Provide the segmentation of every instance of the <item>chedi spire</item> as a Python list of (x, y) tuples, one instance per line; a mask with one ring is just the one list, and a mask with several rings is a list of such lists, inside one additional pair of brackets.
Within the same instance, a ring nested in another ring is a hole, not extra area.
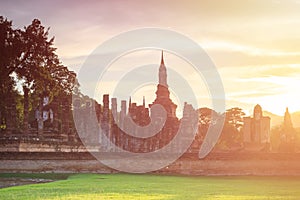
[(159, 69), (159, 84), (164, 86), (167, 87), (168, 87), (167, 82), (167, 76), (166, 67), (164, 63), (163, 52), (162, 50), (161, 63)]

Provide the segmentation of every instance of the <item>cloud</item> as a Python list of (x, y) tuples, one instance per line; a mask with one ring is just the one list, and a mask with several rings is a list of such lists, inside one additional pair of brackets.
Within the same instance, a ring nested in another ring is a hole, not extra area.
[[(180, 32), (188, 36), (204, 48), (215, 63), (219, 70), (230, 102), (241, 102), (238, 104), (247, 106), (262, 102), (269, 108), (268, 101), (277, 100), (282, 101), (286, 98), (294, 98), (299, 85), (300, 69), (300, 7), (299, 0), (248, 0), (244, 1), (234, 0), (218, 1), (214, 0), (192, 1), (161, 1), (157, 0), (151, 1), (94, 1), (90, 0), (64, 1), (43, 1), (31, 0), (25, 1), (18, 0), (14, 1), (0, 1), (0, 12), (13, 22), (15, 26), (20, 28), (31, 23), (34, 18), (40, 19), (45, 27), (51, 27), (50, 32), (51, 36), (55, 36), (55, 45), (58, 49), (57, 53), (62, 59), (63, 63), (78, 72), (85, 59), (98, 45), (121, 32), (143, 27), (157, 27), (166, 28)], [(159, 62), (159, 54), (153, 57), (141, 57), (139, 61), (145, 64)], [(171, 58), (167, 64), (185, 70), (184, 64), (173, 62)], [(191, 72), (185, 74), (189, 80), (194, 81), (193, 73)], [(294, 110), (298, 106), (296, 100), (292, 99), (286, 101), (294, 104)], [(121, 64), (129, 65), (134, 63), (128, 60), (123, 60)], [(280, 102), (276, 105), (281, 108), (284, 103)], [(277, 96), (281, 94), (283, 98)]]
[(261, 67), (260, 71), (259, 69), (260, 75), (260, 76), (271, 77), (269, 76), (286, 77), (299, 77), (300, 75), (300, 64), (293, 64), (289, 65), (281, 65), (265, 66)]
[(232, 52), (241, 52), (250, 56), (267, 56), (271, 57), (273, 56), (278, 57), (285, 56), (283, 57), (292, 56), (300, 56), (300, 51), (298, 52), (290, 52), (273, 49), (264, 49), (252, 46), (239, 44), (237, 43), (227, 41), (207, 40), (206, 41), (202, 41), (201, 44), (205, 49)]

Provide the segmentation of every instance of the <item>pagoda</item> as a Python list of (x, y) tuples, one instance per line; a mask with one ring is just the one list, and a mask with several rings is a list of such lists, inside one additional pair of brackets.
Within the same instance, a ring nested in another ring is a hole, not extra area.
[(156, 104), (161, 104), (159, 105), (163, 106), (167, 113), (167, 118), (169, 119), (174, 118), (172, 119), (177, 119), (176, 115), (176, 111), (177, 105), (173, 103), (171, 99), (170, 98), (170, 93), (168, 88), (167, 79), (167, 70), (164, 62), (163, 51), (162, 52), (161, 61), (159, 69), (159, 82), (157, 86), (156, 97), (156, 98), (152, 104), (148, 106), (150, 106), (150, 107)]

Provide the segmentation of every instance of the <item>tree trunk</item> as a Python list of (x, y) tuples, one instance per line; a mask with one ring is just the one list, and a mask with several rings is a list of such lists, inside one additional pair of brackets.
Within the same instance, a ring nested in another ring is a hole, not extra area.
[(29, 89), (25, 86), (23, 86), (24, 96), (24, 112), (23, 127), (23, 132), (24, 134), (28, 134), (28, 124), (29, 124), (28, 122), (29, 118), (28, 120), (29, 114)]

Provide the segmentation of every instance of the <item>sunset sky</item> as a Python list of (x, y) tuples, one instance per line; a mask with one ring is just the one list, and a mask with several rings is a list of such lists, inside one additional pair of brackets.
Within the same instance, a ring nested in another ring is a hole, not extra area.
[[(58, 49), (57, 52), (63, 63), (73, 70), (78, 72), (88, 55), (101, 43), (120, 33), (139, 28), (148, 27), (154, 27), (168, 29), (184, 34), (199, 44), (207, 53), (215, 64), (222, 79), (225, 90), (227, 108), (235, 106), (241, 107), (248, 113), (252, 112), (253, 106), (259, 104), (265, 109), (276, 114), (283, 115), (288, 105), (290, 112), (300, 111), (300, 0), (267, 0), (261, 1), (249, 0), (245, 1), (237, 0), (177, 1), (172, 0), (168, 1), (86, 1), (12, 1), (0, 1), (0, 14), (13, 21), (14, 26), (20, 28), (29, 25), (34, 18), (40, 19), (43, 25), (50, 28), (50, 34), (55, 37), (55, 45)], [(138, 52), (134, 57), (133, 64), (159, 64), (161, 54), (159, 50)], [(166, 65), (181, 70), (184, 64), (175, 56), (167, 52), (165, 57)], [(145, 95), (148, 103), (153, 102), (155, 88), (145, 87), (143, 91), (138, 91), (133, 98), (137, 101), (142, 99), (137, 96)], [(199, 93), (199, 107), (210, 106), (209, 101), (205, 100), (205, 88), (198, 91), (197, 86), (195, 90)], [(117, 62), (115, 67), (119, 70), (126, 60), (126, 67), (130, 62), (130, 55)], [(182, 74), (189, 80), (191, 71)], [(200, 82), (199, 87), (205, 87)]]

